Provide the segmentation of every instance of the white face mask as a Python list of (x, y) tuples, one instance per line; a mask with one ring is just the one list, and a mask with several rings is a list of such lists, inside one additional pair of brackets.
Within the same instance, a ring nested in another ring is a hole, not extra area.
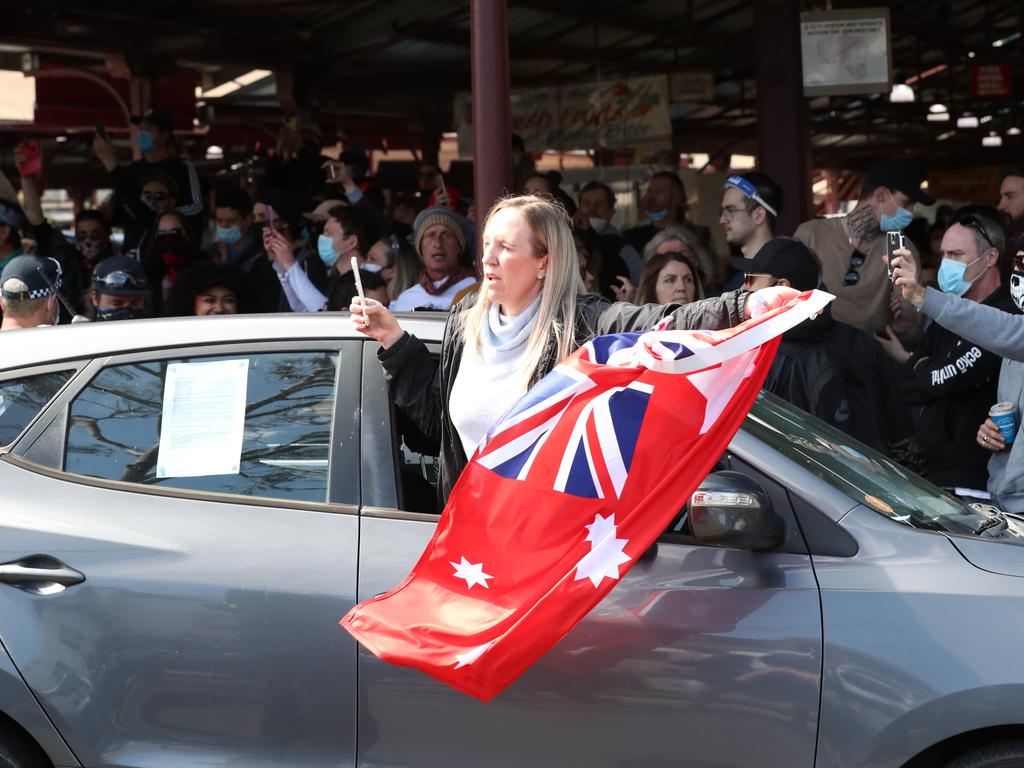
[(378, 273), (384, 268), (380, 265), (372, 262), (368, 262), (363, 264), (359, 267), (360, 270), (372, 273)]
[(1024, 273), (1016, 272), (1012, 272), (1010, 279), (1010, 292), (1012, 299), (1018, 308), (1024, 311)]
[(600, 233), (607, 227), (608, 223), (604, 219), (593, 217), (588, 217), (588, 221), (590, 226), (596, 233)]

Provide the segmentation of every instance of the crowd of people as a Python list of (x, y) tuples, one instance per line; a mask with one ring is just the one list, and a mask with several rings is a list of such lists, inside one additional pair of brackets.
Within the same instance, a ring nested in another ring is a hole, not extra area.
[[(1014, 318), (1024, 305), (1024, 166), (1005, 168), (998, 200), (935, 210), (934, 223), (915, 213), (915, 206), (934, 206), (919, 166), (907, 159), (881, 158), (867, 168), (859, 198), (846, 215), (809, 220), (790, 233), (777, 231), (785, 200), (778, 184), (761, 172), (729, 176), (722, 187), (718, 222), (730, 251), (720, 256), (713, 252), (711, 230), (690, 220), (684, 181), (671, 170), (651, 174), (638, 205), (638, 222), (625, 230), (614, 226), (616, 195), (608, 185), (593, 179), (569, 195), (558, 173), (536, 171), (520, 141), (513, 139), (517, 193), (554, 203), (568, 218), (581, 289), (614, 302), (673, 307), (773, 286), (827, 290), (837, 297), (827, 313), (786, 333), (765, 387), (966, 499), (990, 499), (1012, 512), (1024, 512), (1024, 479), (1009, 466), (1024, 459), (987, 416), (998, 399), (1024, 408), (1019, 386), (1024, 377), (1024, 320)], [(295, 136), (272, 153), (255, 184), (241, 180), (212, 187), (177, 148), (170, 115), (154, 110), (136, 118), (139, 159), (128, 163), (105, 136), (97, 135), (92, 148), (114, 192), (101, 208), (78, 211), (70, 239), (44, 218), (41, 174), (19, 161), (21, 200), (0, 196), (0, 299), (4, 331), (70, 321), (80, 316), (100, 321), (166, 316), (347, 310), (357, 293), (355, 263), (365, 295), (393, 311), (446, 310), (481, 289), (480, 239), (472, 197), (428, 163), (420, 166), (415, 190), (379, 189), (370, 172), (369, 157), (358, 147), (346, 149), (336, 161), (323, 156), (316, 135)], [(904, 232), (907, 244), (890, 276), (886, 232)], [(987, 309), (981, 320), (972, 319), (966, 303)], [(112, 245), (114, 228), (124, 234), (119, 247)]]

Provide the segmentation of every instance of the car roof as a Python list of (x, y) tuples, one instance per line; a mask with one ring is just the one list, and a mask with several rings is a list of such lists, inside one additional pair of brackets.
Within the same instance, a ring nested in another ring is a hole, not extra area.
[[(356, 328), (348, 312), (318, 312), (311, 313), (255, 314), (78, 323), (60, 326), (26, 329), (0, 334), (0, 371), (8, 371), (30, 366), (137, 351), (192, 345), (302, 339), (367, 339)], [(442, 312), (395, 313), (403, 329), (426, 341), (441, 341), (447, 314)]]

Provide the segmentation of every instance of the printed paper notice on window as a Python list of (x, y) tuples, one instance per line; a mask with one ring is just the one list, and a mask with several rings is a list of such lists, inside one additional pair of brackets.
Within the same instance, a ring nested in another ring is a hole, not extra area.
[(197, 363), (174, 363), (169, 365), (166, 373), (156, 477), (161, 478), (235, 474), (239, 473), (245, 414), (249, 359)]

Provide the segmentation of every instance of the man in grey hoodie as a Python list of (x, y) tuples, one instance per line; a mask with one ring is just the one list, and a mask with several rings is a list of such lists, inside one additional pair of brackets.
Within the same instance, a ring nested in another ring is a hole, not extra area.
[[(921, 284), (917, 265), (909, 251), (896, 251), (892, 264), (894, 281), (906, 300), (944, 327), (1004, 358), (999, 374), (997, 400), (1014, 403), (1016, 417), (1017, 437), (1009, 446), (993, 421), (987, 418), (978, 429), (977, 443), (992, 454), (988, 464), (988, 490), (995, 504), (1004, 511), (1020, 514), (1024, 513), (1024, 432), (1020, 419), (1024, 413), (1024, 316), (1015, 314), (939, 291)], [(1024, 250), (1018, 250), (1014, 258), (1010, 286), (1011, 297), (1018, 308), (1024, 311)]]

